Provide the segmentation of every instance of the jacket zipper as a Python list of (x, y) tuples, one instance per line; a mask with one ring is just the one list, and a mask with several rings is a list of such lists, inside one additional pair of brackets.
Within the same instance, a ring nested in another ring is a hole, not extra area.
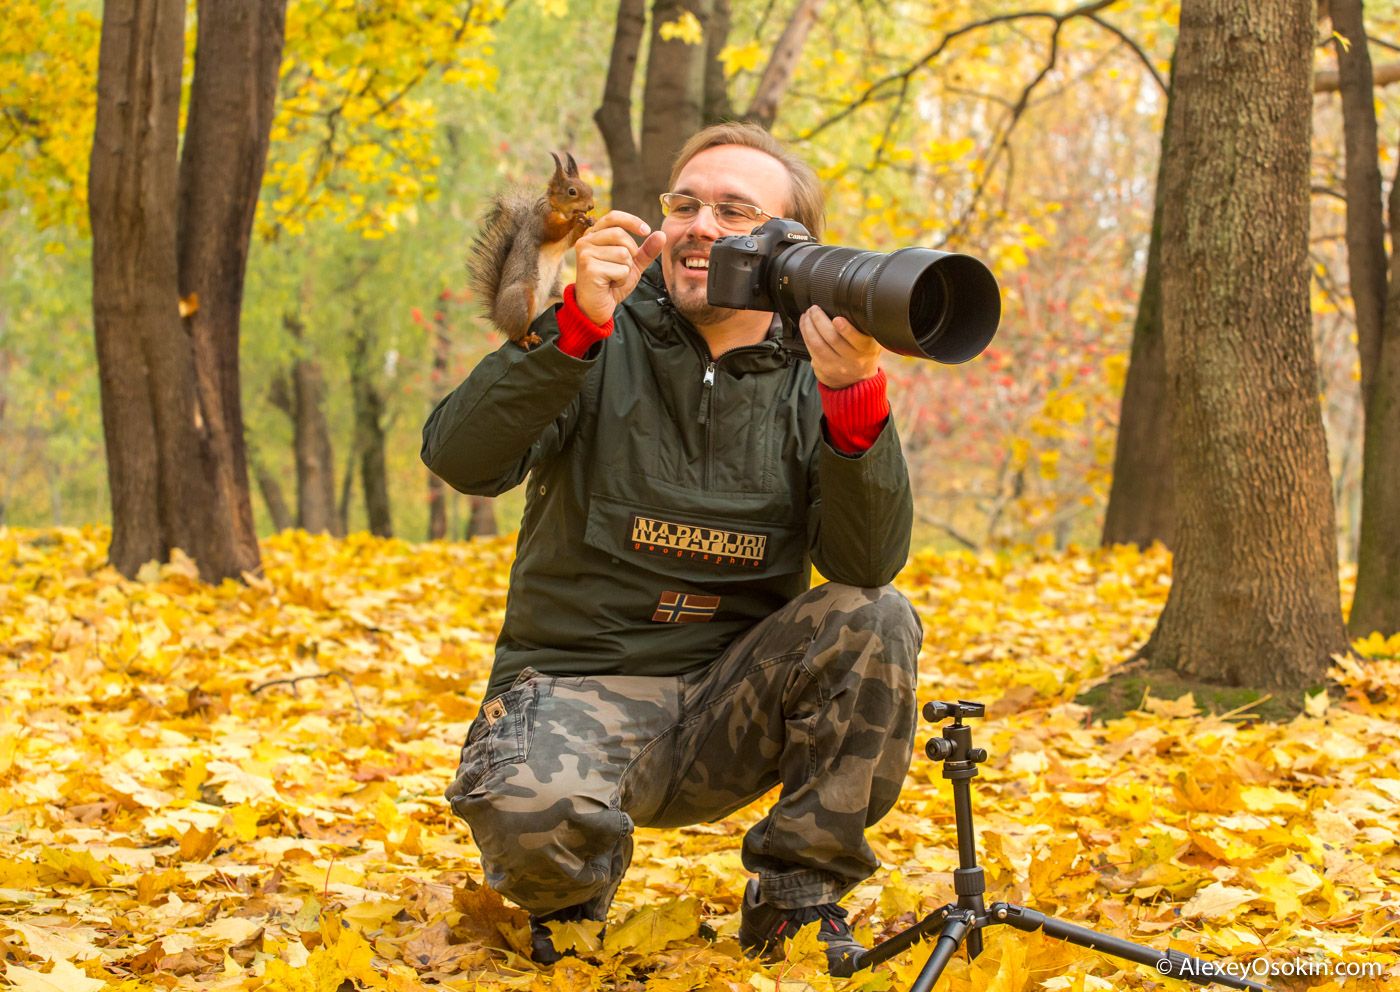
[[(713, 488), (714, 434), (712, 425), (713, 415), (713, 392), (715, 385), (718, 363), (729, 355), (751, 349), (763, 348), (763, 344), (739, 346), (722, 353), (718, 356), (710, 357), (702, 337), (692, 328), (687, 327), (688, 335), (702, 362), (706, 363), (702, 381), (702, 391), (698, 414), (698, 423), (704, 428), (705, 440), (705, 462), (703, 468), (703, 484), (706, 490)], [(666, 297), (662, 297), (663, 307), (671, 311), (677, 321), (685, 321), (674, 309), (674, 304)]]
[(699, 415), (699, 423), (704, 427), (705, 441), (705, 462), (703, 468), (703, 483), (706, 490), (712, 489), (713, 461), (713, 430), (710, 424), (716, 371), (716, 360), (711, 360), (706, 367), (702, 382), (702, 391)]

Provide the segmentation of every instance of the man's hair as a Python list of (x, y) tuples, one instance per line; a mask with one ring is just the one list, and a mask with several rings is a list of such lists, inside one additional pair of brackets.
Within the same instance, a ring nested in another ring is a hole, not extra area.
[(717, 146), (734, 145), (752, 148), (768, 154), (784, 166), (789, 176), (792, 192), (788, 215), (802, 224), (817, 238), (821, 237), (824, 225), (824, 202), (818, 178), (812, 168), (793, 154), (768, 131), (756, 124), (744, 122), (724, 122), (706, 127), (690, 138), (679, 152), (669, 178), (668, 187), (673, 189), (681, 172), (691, 159), (701, 152)]

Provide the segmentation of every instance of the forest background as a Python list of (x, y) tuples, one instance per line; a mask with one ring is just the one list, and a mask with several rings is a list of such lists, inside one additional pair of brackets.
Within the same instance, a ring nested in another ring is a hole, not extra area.
[[(1108, 496), (1119, 407), (1146, 258), (1177, 8), (1170, 0), (1121, 0), (1064, 20), (1051, 47), (1049, 19), (996, 19), (1035, 5), (963, 0), (935, 5), (804, 3), (814, 20), (772, 127), (817, 167), (828, 191), (828, 242), (881, 250), (926, 243), (984, 258), (1002, 282), (1006, 315), (995, 343), (977, 362), (956, 368), (887, 355), (896, 414), (915, 478), (918, 547), (1096, 544)], [(246, 277), (240, 374), (258, 534), (297, 524), (296, 398), (303, 383), (320, 394), (335, 503), (325, 529), (429, 537), (430, 477), (417, 458), (420, 428), (429, 408), (498, 342), (465, 288), (464, 254), (490, 195), (512, 184), (542, 189), (553, 149), (571, 149), (607, 205), (608, 155), (593, 116), (602, 102), (617, 8), (600, 0), (515, 0), (502, 4), (291, 4), (277, 113)], [(99, 3), (80, 0), (21, 0), (0, 36), (0, 87), (9, 93), (0, 142), (0, 524), (35, 526), (99, 523), (110, 518), (93, 332), (86, 180), (94, 115)], [(1356, 338), (1346, 263), (1342, 122), (1333, 43), (1319, 20), (1313, 152), (1313, 323), (1343, 562), (1354, 561), (1359, 528), (1362, 423)], [(733, 107), (748, 106), (790, 12), (735, 0), (720, 61)], [(1393, 177), (1400, 105), (1377, 88), (1381, 173)], [(1378, 56), (1400, 35), (1400, 5), (1382, 1), (1365, 10)], [(684, 4), (661, 5), (653, 13), (668, 37), (700, 43), (699, 24)], [(468, 496), (447, 496), (447, 534), (467, 534), (474, 510)], [(514, 529), (521, 501), (512, 493), (492, 509), (498, 528)], [(865, 100), (869, 80), (903, 74), (903, 83)], [(951, 31), (955, 36), (931, 59), (927, 49)]]

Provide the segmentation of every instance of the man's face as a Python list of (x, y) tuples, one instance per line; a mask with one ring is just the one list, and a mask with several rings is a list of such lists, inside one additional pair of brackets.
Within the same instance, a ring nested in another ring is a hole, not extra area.
[[(688, 194), (708, 203), (729, 201), (753, 204), (772, 217), (787, 216), (792, 187), (785, 166), (767, 153), (745, 146), (721, 145), (699, 152), (684, 166), (671, 192)], [(669, 214), (661, 225), (668, 238), (662, 258), (664, 280), (678, 311), (698, 327), (719, 323), (737, 311), (710, 306), (707, 301), (708, 257), (716, 238), (748, 231), (721, 227), (710, 207), (702, 207), (697, 215), (685, 220)]]

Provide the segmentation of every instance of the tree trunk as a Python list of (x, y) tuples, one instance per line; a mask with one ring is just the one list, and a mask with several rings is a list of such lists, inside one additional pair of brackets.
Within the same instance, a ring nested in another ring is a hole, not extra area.
[[(435, 312), (433, 325), (432, 362), (430, 372), (430, 393), (432, 397), (440, 397), (446, 394), (449, 388), (449, 374), (450, 338), (445, 314), (441, 308)], [(429, 470), (427, 476), (428, 527), (427, 540), (444, 540), (448, 533), (446, 503), (448, 490), (442, 479)]]
[(272, 521), (274, 530), (279, 532), (292, 528), (294, 523), (278, 480), (261, 460), (254, 455), (251, 459), (251, 463), (254, 476)]
[(384, 404), (382, 395), (373, 383), (366, 382), (361, 385), (357, 416), (365, 443), (361, 453), (361, 478), (364, 491), (369, 529), (375, 536), (392, 537), (393, 533), (385, 456), (386, 434), (383, 426)]
[(494, 501), (492, 497), (478, 496), (471, 496), (470, 500), (471, 512), (466, 534), (467, 538), (482, 537), (496, 537), (499, 532), (494, 509)]
[(368, 527), (371, 533), (381, 537), (393, 537), (388, 490), (385, 451), (384, 400), (370, 367), (370, 342), (367, 334), (358, 333), (353, 336), (353, 348), (350, 363), (354, 409), (356, 447), (360, 460), (360, 473), (366, 508)]
[(602, 103), (593, 116), (607, 149), (613, 178), (612, 199), (616, 208), (639, 216), (646, 208), (640, 164), (640, 154), (633, 130), (631, 93), (646, 19), (645, 0), (620, 0)]
[(1182, 8), (1164, 182), (1162, 285), (1167, 366), (1174, 417), (1173, 454), (1178, 496), (1174, 579), (1165, 609), (1143, 654), (1194, 679), (1288, 691), (1324, 681), (1329, 655), (1346, 647), (1339, 606), (1334, 514), (1311, 339), (1308, 250), (1313, 5), (1311, 0), (1185, 0)]
[(1363, 399), (1369, 401), (1373, 377), (1379, 362), (1383, 315), (1386, 302), (1386, 261), (1383, 202), (1372, 69), (1363, 22), (1361, 0), (1333, 0), (1330, 8), (1334, 30), (1348, 41), (1335, 43), (1344, 123), (1346, 216), (1346, 234), (1350, 288), (1354, 304), (1359, 345)]
[(1349, 630), (1358, 637), (1379, 630), (1389, 635), (1400, 632), (1400, 243), (1400, 166), (1388, 200), (1392, 240), (1388, 294), (1379, 359), (1365, 411), (1361, 520), (1356, 592), (1349, 620)]
[(292, 421), (297, 483), (297, 526), (311, 533), (326, 533), (343, 537), (345, 532), (336, 513), (335, 484), (335, 466), (332, 440), (325, 410), (326, 390), (323, 373), (317, 360), (308, 356), (304, 323), (292, 313), (284, 313), (283, 326), (293, 337), (295, 358), (290, 370), (290, 389), (286, 377), (275, 381), (269, 397), (273, 405), (284, 412)]
[(336, 511), (338, 532), (342, 534), (348, 534), (350, 530), (349, 523), (349, 509), (354, 490), (353, 484), (356, 474), (356, 468), (361, 460), (362, 445), (357, 427), (352, 433), (352, 443), (341, 480), (340, 493)]
[(641, 182), (639, 215), (655, 229), (661, 226), (659, 195), (666, 191), (672, 165), (681, 147), (702, 126), (705, 71), (705, 44), (693, 45), (679, 38), (668, 40), (662, 37), (662, 28), (690, 12), (705, 26), (709, 18), (711, 0), (655, 0), (652, 10), (651, 38), (647, 65), (641, 126), (640, 161)]
[(177, 159), (185, 6), (182, 0), (106, 0), (99, 52), (97, 116), (89, 180), (93, 249), (93, 308), (112, 511), (111, 562), (126, 575), (180, 547), (197, 563), (201, 576), (212, 582), (259, 568), (242, 435), (237, 362), (238, 315), (250, 227), (265, 158), (282, 43), (284, 0), (248, 5), (202, 5), (183, 164)]
[(728, 87), (720, 54), (727, 45), (732, 21), (732, 16), (730, 0), (712, 0), (712, 6), (705, 36), (706, 49), (702, 106), (702, 124), (706, 126), (733, 119), (735, 115), (729, 98)]
[[(1170, 547), (1173, 539), (1174, 507), (1172, 464), (1172, 425), (1170, 399), (1168, 394), (1162, 316), (1161, 267), (1163, 192), (1168, 130), (1164, 125), (1154, 202), (1154, 212), (1145, 272), (1133, 334), (1131, 355), (1121, 405), (1111, 486), (1102, 535), (1102, 544), (1129, 543), (1145, 547), (1157, 540)], [(1170, 118), (1172, 90), (1169, 86), (1167, 114)]]

